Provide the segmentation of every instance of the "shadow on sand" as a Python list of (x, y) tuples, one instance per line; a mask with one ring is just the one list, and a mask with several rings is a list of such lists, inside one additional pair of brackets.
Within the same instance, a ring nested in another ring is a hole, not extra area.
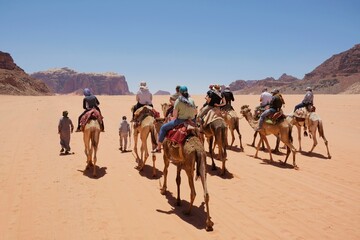
[[(164, 211), (159, 209), (156, 210), (157, 212), (166, 214), (170, 215), (174, 214), (176, 215), (185, 222), (193, 226), (198, 229), (206, 229), (206, 220), (207, 214), (205, 211), (205, 204), (203, 201), (200, 206), (192, 206), (190, 215), (186, 215), (185, 212), (188, 208), (190, 204), (190, 203), (184, 200), (181, 200), (180, 206), (176, 206), (177, 199), (176, 201), (176, 199), (171, 192), (167, 191), (165, 194), (165, 196), (168, 202), (172, 207), (172, 209), (168, 211)], [(202, 195), (203, 194), (199, 194), (199, 196)]]
[(93, 176), (93, 167), (88, 168), (90, 169), (78, 170), (78, 171), (83, 173), (83, 175), (93, 179), (98, 179), (104, 177), (106, 175), (106, 171), (107, 167), (102, 167), (96, 166), (96, 172), (97, 176)]

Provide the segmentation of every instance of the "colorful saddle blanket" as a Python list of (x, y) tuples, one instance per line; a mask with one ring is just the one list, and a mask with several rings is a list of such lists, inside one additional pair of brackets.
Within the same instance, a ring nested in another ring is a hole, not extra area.
[(93, 108), (92, 109), (88, 111), (84, 114), (80, 120), (80, 124), (82, 128), (83, 127), (92, 119), (97, 119), (100, 124), (102, 123), (103, 116), (101, 114), (97, 109)]
[(196, 126), (193, 122), (189, 120), (190, 121), (186, 121), (183, 123), (168, 131), (166, 137), (166, 138), (175, 143), (179, 144), (183, 144), (188, 136), (192, 134), (192, 132), (189, 127), (190, 125), (193, 130)]

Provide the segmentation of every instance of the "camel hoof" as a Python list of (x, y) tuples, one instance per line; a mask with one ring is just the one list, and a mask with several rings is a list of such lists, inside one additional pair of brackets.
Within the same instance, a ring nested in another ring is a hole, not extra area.
[(328, 159), (331, 159), (331, 156), (329, 154)]
[(208, 220), (206, 224), (206, 231), (209, 231), (207, 232), (212, 231), (213, 231), (213, 227), (214, 223), (210, 220)]
[(294, 170), (299, 170), (299, 167), (295, 165), (294, 168)]
[(165, 195), (166, 193), (166, 189), (161, 189), (160, 191), (161, 195)]

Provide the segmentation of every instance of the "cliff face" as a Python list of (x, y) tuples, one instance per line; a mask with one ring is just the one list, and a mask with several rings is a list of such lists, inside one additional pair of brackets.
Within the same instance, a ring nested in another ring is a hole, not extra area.
[(38, 72), (31, 74), (32, 78), (33, 77), (41, 80), (48, 86), (56, 93), (62, 94), (75, 93), (82, 94), (82, 90), (85, 88), (90, 88), (94, 94), (119, 95), (126, 95), (130, 94), (128, 86), (124, 76), (116, 73), (79, 73), (71, 69), (67, 68), (61, 68), (57, 69), (51, 69), (46, 71)]
[(33, 78), (26, 73), (19, 67), (14, 63), (13, 59), (9, 53), (1, 52), (0, 50), (0, 94), (13, 95), (50, 95), (51, 93), (50, 89), (42, 82)]
[(291, 76), (284, 74), (278, 79), (268, 78), (261, 80), (249, 80), (251, 81), (239, 80), (230, 84), (231, 90), (238, 94), (259, 94), (264, 87), (266, 87), (270, 90), (273, 88), (279, 88), (282, 93), (291, 94), (303, 94), (306, 87), (309, 86), (313, 88), (315, 92), (325, 94), (360, 94), (360, 44), (356, 44), (353, 48), (338, 54), (334, 55), (315, 68), (312, 72), (305, 74), (305, 77), (301, 80)]

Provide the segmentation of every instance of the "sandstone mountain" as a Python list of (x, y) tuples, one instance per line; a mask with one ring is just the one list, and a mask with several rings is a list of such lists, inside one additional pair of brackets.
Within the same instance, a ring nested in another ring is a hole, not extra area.
[(76, 94), (82, 94), (82, 90), (85, 88), (90, 88), (94, 94), (119, 95), (126, 95), (130, 94), (128, 86), (124, 76), (116, 73), (79, 73), (71, 69), (65, 67), (63, 68), (58, 68), (50, 69), (46, 71), (36, 72), (30, 75), (33, 77), (42, 80), (48, 86), (56, 93), (63, 94), (75, 93)]
[(259, 94), (264, 87), (267, 87), (268, 89), (279, 88), (282, 93), (291, 94), (303, 94), (306, 87), (311, 86), (316, 93), (329, 94), (360, 94), (360, 44), (356, 44), (353, 48), (338, 54), (335, 54), (313, 70), (313, 71), (305, 75), (303, 79), (301, 80), (288, 75), (284, 74), (278, 79), (268, 78), (261, 80), (251, 80), (247, 81), (243, 80), (238, 80), (230, 84), (230, 89), (239, 94)]
[(12, 58), (10, 54), (0, 51), (0, 94), (15, 95), (34, 95), (32, 96), (41, 95), (50, 95), (51, 93), (50, 89), (41, 81), (35, 79), (30, 76), (22, 69), (16, 65)]

